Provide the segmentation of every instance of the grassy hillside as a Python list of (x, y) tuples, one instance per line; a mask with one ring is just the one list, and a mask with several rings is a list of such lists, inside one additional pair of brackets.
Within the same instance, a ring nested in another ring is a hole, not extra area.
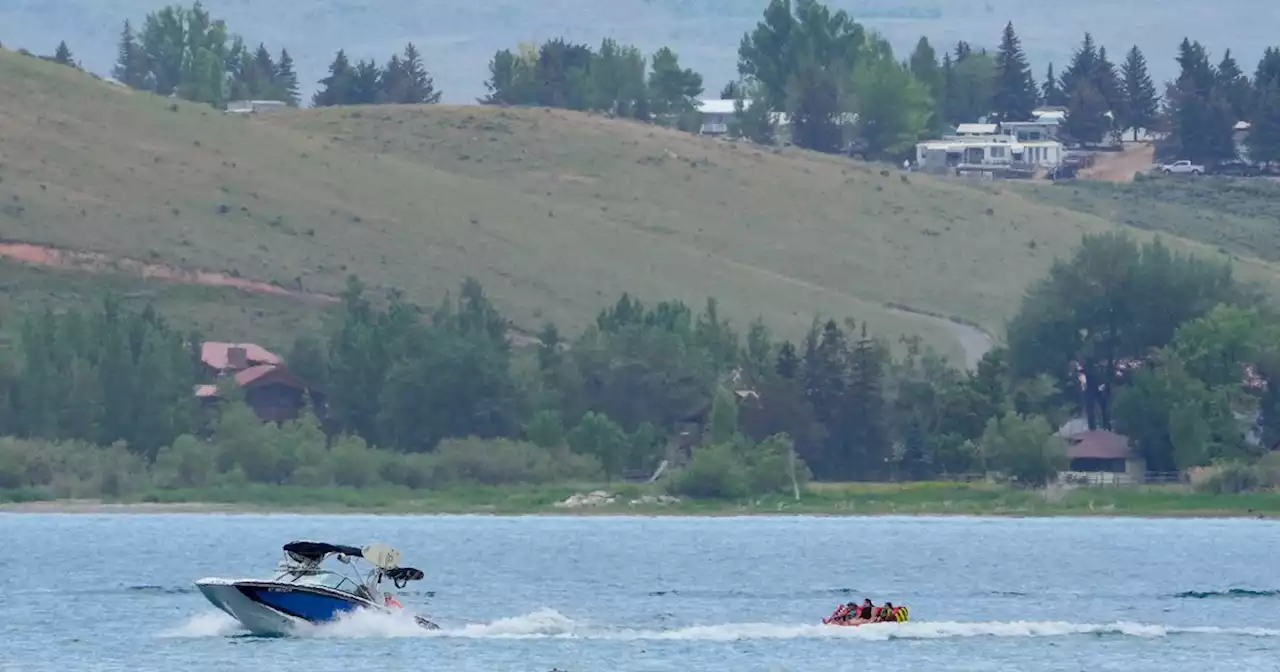
[(1277, 217), (1280, 213), (1280, 183), (1266, 179), (1238, 179), (1215, 177), (1195, 179), (1157, 176), (1131, 183), (1121, 184), (1082, 181), (1035, 186), (1031, 194), (1047, 203), (1108, 219), (1116, 223), (1154, 231), (1160, 231), (1201, 241), (1231, 254), (1257, 257), (1273, 262), (1280, 261), (1280, 229), (1277, 225)]
[[(997, 334), (1028, 282), (1044, 274), (1054, 254), (1067, 253), (1083, 233), (1114, 228), (1104, 218), (1038, 202), (1009, 188), (989, 191), (788, 149), (774, 152), (630, 123), (556, 111), (442, 107), (338, 109), (292, 112), (247, 119), (122, 89), (53, 64), (0, 52), (0, 237), (90, 250), (118, 257), (210, 270), (319, 292), (338, 292), (348, 273), (357, 273), (374, 287), (403, 289), (414, 300), (433, 302), (468, 274), (477, 277), (516, 321), (527, 327), (549, 318), (569, 328), (583, 325), (624, 290), (650, 300), (676, 296), (697, 305), (714, 295), (739, 325), (758, 315), (783, 334), (798, 335), (816, 312), (867, 319), (880, 334), (919, 333), (951, 354), (960, 355), (954, 325), (886, 307), (890, 305), (963, 318)], [(1249, 261), (1246, 275), (1275, 282), (1275, 268)], [(226, 291), (227, 309), (234, 313), (244, 294)]]
[(22, 315), (47, 309), (62, 311), (92, 308), (107, 290), (119, 297), (128, 305), (140, 306), (149, 302), (184, 329), (197, 329), (209, 337), (233, 340), (251, 340), (282, 354), (287, 352), (298, 331), (320, 328), (322, 317), (320, 306), (281, 297), (251, 295), (232, 289), (203, 287), (117, 276), (96, 276), (83, 273), (33, 267), (0, 259), (0, 349), (11, 342), (20, 331)]

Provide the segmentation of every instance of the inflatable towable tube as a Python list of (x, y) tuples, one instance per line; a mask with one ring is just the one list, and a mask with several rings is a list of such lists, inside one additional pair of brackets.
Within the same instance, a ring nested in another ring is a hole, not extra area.
[[(909, 621), (909, 608), (904, 605), (894, 607), (891, 616), (886, 620), (873, 620), (869, 621), (846, 617), (847, 609), (842, 604), (831, 616), (823, 619), (823, 623), (827, 625), (844, 626), (856, 626), (874, 623), (904, 623)], [(879, 615), (877, 610), (874, 615)]]

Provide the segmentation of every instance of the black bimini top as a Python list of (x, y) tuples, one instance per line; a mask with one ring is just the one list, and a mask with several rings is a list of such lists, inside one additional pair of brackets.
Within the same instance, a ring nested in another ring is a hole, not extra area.
[(399, 567), (387, 571), (386, 575), (394, 581), (402, 582), (405, 581), (414, 581), (423, 579), (425, 575), (423, 571), (412, 567)]
[(363, 557), (361, 549), (356, 547), (309, 541), (295, 541), (284, 545), (283, 551), (300, 560), (307, 560), (313, 562), (319, 562), (330, 554), (335, 553), (355, 557)]

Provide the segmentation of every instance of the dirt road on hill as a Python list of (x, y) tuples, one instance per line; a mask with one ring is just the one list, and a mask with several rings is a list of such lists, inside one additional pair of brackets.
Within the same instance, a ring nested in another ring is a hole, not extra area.
[(1154, 163), (1154, 146), (1150, 144), (1130, 144), (1122, 152), (1100, 152), (1095, 154), (1096, 160), (1095, 165), (1078, 173), (1079, 179), (1121, 183), (1133, 182), (1135, 173), (1146, 172)]
[(159, 279), (188, 284), (219, 287), (231, 287), (254, 293), (269, 294), (323, 302), (334, 302), (338, 299), (330, 295), (289, 290), (270, 283), (235, 277), (225, 273), (182, 269), (163, 264), (142, 262), (124, 258), (112, 258), (96, 253), (67, 250), (52, 246), (10, 241), (0, 241), (0, 256), (24, 263), (48, 267), (97, 273), (106, 272), (121, 272), (128, 275), (135, 275), (144, 279)]
[(994, 347), (996, 340), (991, 334), (975, 326), (949, 318), (928, 313), (905, 306), (895, 305), (885, 306), (890, 310), (919, 319), (926, 320), (942, 325), (949, 331), (958, 342), (964, 354), (966, 367), (971, 370), (976, 370), (978, 364), (986, 353)]
[[(269, 283), (235, 277), (225, 273), (182, 269), (164, 264), (143, 262), (125, 258), (113, 258), (97, 253), (69, 250), (47, 245), (10, 241), (0, 241), (0, 257), (31, 265), (93, 273), (120, 273), (147, 279), (157, 279), (165, 281), (214, 287), (229, 287), (252, 293), (273, 295), (321, 303), (335, 303), (339, 298), (328, 294), (291, 290)], [(507, 334), (508, 340), (515, 348), (543, 344), (534, 334), (514, 327)]]

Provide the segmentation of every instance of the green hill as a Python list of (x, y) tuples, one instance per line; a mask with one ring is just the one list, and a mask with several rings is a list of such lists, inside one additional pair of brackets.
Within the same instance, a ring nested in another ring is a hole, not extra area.
[[(757, 316), (788, 337), (801, 334), (816, 313), (865, 319), (883, 336), (913, 333), (959, 357), (964, 333), (947, 321), (902, 312), (889, 306), (960, 318), (997, 335), (1026, 287), (1086, 233), (1114, 228), (1110, 221), (1001, 188), (990, 191), (791, 149), (773, 150), (564, 111), (433, 106), (301, 110), (245, 118), (127, 90), (53, 64), (0, 51), (0, 237), (187, 269), (201, 269), (316, 292), (337, 293), (351, 272), (376, 288), (397, 288), (421, 303), (435, 302), (468, 274), (477, 278), (518, 325), (532, 328), (549, 319), (566, 328), (580, 327), (624, 291), (648, 300), (678, 297), (698, 306), (712, 295), (739, 326)], [(214, 315), (245, 315), (241, 301), (263, 301), (234, 290), (216, 290), (186, 312), (215, 325)], [(1243, 261), (1243, 274), (1274, 284), (1277, 269), (1261, 262)], [(307, 323), (321, 304), (307, 304), (271, 328)], [(136, 269), (99, 264), (97, 270), (136, 274)]]
[(1280, 227), (1276, 226), (1280, 200), (1280, 184), (1271, 179), (1212, 177), (1193, 179), (1157, 176), (1130, 183), (1085, 182), (1036, 185), (1029, 193), (1044, 202), (1107, 219), (1119, 224), (1186, 237), (1209, 244), (1229, 253), (1254, 257), (1274, 262), (1280, 261)]

